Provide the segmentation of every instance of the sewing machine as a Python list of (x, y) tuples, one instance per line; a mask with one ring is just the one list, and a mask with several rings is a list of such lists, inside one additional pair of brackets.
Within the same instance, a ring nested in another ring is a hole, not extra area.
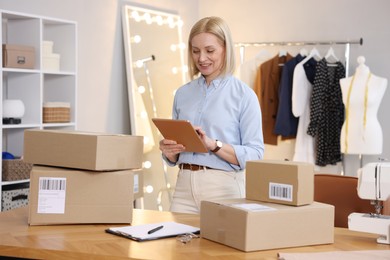
[(390, 163), (380, 162), (375, 163), (368, 163), (362, 168), (358, 170), (358, 196), (362, 199), (370, 200), (375, 209), (375, 213), (351, 213), (348, 218), (348, 228), (351, 230), (370, 233), (379, 234), (377, 241), (379, 243), (386, 244), (390, 244), (390, 216), (382, 215), (381, 211), (383, 207), (381, 202), (387, 200), (390, 196)]

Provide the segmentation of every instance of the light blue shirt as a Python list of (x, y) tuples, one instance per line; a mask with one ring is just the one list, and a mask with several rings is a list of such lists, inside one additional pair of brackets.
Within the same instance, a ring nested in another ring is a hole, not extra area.
[[(264, 152), (264, 146), (260, 105), (257, 97), (253, 90), (244, 83), (233, 76), (227, 76), (213, 80), (209, 86), (206, 85), (205, 78), (202, 76), (184, 85), (177, 90), (175, 95), (172, 114), (172, 119), (188, 120), (195, 126), (200, 126), (206, 133), (208, 137), (219, 140), (226, 144), (230, 144), (234, 149), (240, 166), (229, 163), (222, 159), (212, 152), (204, 153), (182, 152), (179, 156), (178, 160), (175, 164), (188, 163), (206, 166), (227, 171), (237, 171), (245, 169), (246, 161), (262, 159)], [(166, 160), (170, 166), (176, 165)]]

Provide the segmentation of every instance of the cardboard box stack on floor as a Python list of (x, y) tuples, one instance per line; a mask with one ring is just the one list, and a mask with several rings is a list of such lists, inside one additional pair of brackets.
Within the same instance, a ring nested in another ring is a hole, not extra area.
[(134, 197), (133, 189), (134, 181), (134, 171), (139, 175), (139, 170), (142, 166), (143, 142), (143, 137), (139, 136), (105, 134), (101, 133), (90, 133), (74, 131), (40, 130), (26, 130), (24, 137), (24, 160), (33, 164), (30, 179), (29, 208), (29, 217), (28, 221), (30, 225), (73, 224), (98, 223), (131, 223)]
[(296, 162), (258, 160), (260, 161), (248, 161), (246, 167), (246, 199), (229, 199), (214, 201), (201, 201), (200, 229), (202, 237), (233, 247), (246, 252), (251, 251), (321, 244), (334, 243), (334, 206), (322, 203), (314, 202), (314, 165)]

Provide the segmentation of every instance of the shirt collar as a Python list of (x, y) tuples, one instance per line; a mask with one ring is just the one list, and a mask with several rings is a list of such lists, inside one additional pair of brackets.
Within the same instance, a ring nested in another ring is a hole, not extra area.
[[(211, 81), (210, 87), (218, 88), (218, 87), (222, 86), (222, 82), (224, 82), (227, 78), (228, 80), (228, 76), (221, 76)], [(206, 80), (204, 76), (202, 75), (201, 75), (198, 82), (201, 84), (199, 85), (206, 86)]]

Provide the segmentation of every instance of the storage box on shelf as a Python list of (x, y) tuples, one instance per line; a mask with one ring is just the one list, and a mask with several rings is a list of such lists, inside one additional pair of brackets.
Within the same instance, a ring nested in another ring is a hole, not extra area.
[(42, 66), (44, 70), (53, 71), (59, 71), (60, 69), (60, 58), (61, 54), (55, 53), (53, 51), (54, 42), (52, 41), (43, 41), (42, 46)]
[(3, 159), (2, 162), (2, 180), (5, 181), (9, 181), (26, 180), (30, 178), (30, 173), (32, 166), (32, 164), (24, 162), (24, 160), (19, 158), (14, 158), (16, 159)]
[(1, 196), (1, 211), (5, 211), (21, 207), (28, 205), (29, 185), (29, 183), (17, 183), (19, 184), (7, 185), (5, 186), (2, 191)]
[(14, 68), (33, 69), (35, 64), (35, 50), (33, 46), (29, 46), (9, 44), (3, 44), (2, 48), (3, 52), (3, 67), (8, 68)]
[[(34, 128), (39, 129), (50, 128), (72, 130), (76, 129), (77, 97), (77, 22), (10, 11), (0, 9), (2, 28), (1, 41), (4, 46), (2, 58), (3, 63), (0, 69), (0, 86), (2, 93), (1, 103), (5, 100), (20, 100), (26, 106), (24, 115), (16, 120), (5, 120), (11, 124), (3, 124), (0, 129), (2, 136), (1, 143), (2, 149), (18, 155), (23, 156), (24, 130)], [(43, 122), (43, 103), (54, 100), (60, 100), (68, 104), (71, 109), (70, 113), (55, 115), (51, 122)], [(9, 186), (24, 181), (18, 180), (7, 180), (0, 176), (0, 192)], [(54, 57), (57, 61), (48, 65), (44, 57)], [(57, 58), (57, 54), (61, 56), (61, 64)], [(47, 46), (48, 41), (52, 46)], [(27, 178), (24, 182), (28, 182)]]
[(43, 106), (43, 123), (59, 123), (70, 122), (70, 103), (64, 102), (45, 102)]

